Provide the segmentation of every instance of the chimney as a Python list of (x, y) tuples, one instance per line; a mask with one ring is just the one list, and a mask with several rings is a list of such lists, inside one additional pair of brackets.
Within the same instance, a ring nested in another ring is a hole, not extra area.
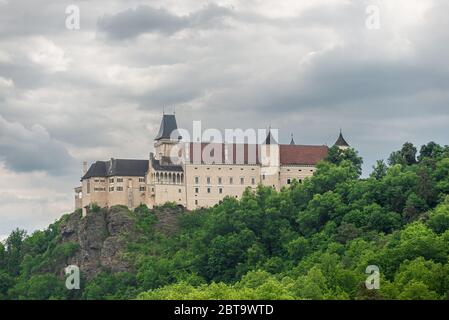
[(84, 161), (83, 164), (83, 174), (84, 176), (87, 172), (87, 161)]

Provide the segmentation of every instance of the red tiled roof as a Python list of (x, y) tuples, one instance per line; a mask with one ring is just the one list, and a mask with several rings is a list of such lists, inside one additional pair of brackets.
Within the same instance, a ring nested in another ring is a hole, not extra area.
[[(189, 157), (190, 163), (198, 163), (196, 164), (207, 163), (212, 164), (214, 159), (217, 164), (260, 164), (260, 146), (251, 144), (233, 144), (211, 143), (189, 143)], [(285, 145), (279, 145), (280, 155), (280, 165), (315, 165), (322, 160), (328, 155), (328, 146)], [(215, 152), (221, 153), (215, 158)], [(226, 149), (228, 156), (228, 160), (226, 160)], [(205, 156), (209, 159), (204, 159)]]
[[(190, 143), (189, 150), (189, 155), (190, 163), (207, 163), (212, 164), (213, 159), (217, 159), (217, 162), (224, 164), (259, 164), (259, 145), (255, 144), (234, 144), (212, 143)], [(226, 160), (226, 153), (228, 156), (228, 160)], [(215, 152), (222, 153), (216, 155)], [(207, 157), (209, 159), (203, 159), (203, 157)], [(232, 155), (232, 161), (230, 160)]]
[(316, 146), (294, 145), (280, 145), (280, 161), (281, 165), (316, 165), (320, 161), (324, 159), (328, 154), (328, 146)]

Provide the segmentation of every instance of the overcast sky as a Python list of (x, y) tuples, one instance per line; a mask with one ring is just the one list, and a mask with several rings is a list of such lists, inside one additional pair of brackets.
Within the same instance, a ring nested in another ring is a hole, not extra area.
[[(0, 239), (17, 226), (30, 231), (45, 227), (63, 214), (73, 209), (73, 189), (79, 182), (82, 161), (105, 160), (111, 158), (147, 158), (159, 125), (163, 105), (169, 112), (175, 107), (179, 126), (189, 128), (194, 120), (202, 120), (203, 128), (279, 128), (280, 142), (287, 143), (292, 132), (297, 144), (334, 144), (341, 127), (347, 140), (365, 159), (364, 174), (368, 173), (375, 160), (385, 158), (407, 140), (419, 145), (432, 140), (447, 145), (449, 134), (449, 25), (447, 0), (352, 0), (227, 0), (217, 1), (183, 0), (145, 1), (119, 0), (0, 0)], [(66, 29), (66, 7), (74, 4), (80, 8), (80, 30)], [(367, 8), (373, 4), (379, 9), (380, 29), (366, 28)]]

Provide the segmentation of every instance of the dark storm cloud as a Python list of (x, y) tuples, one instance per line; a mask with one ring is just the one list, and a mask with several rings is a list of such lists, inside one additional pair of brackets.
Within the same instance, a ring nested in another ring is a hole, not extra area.
[(145, 5), (141, 5), (135, 8), (120, 12), (114, 15), (105, 15), (98, 20), (98, 27), (99, 31), (114, 39), (124, 39), (133, 38), (145, 33), (159, 33), (169, 35), (187, 28), (197, 28), (201, 29), (214, 28), (222, 26), (225, 17), (231, 16), (232, 12), (230, 9), (213, 4), (209, 4), (201, 9), (190, 14), (181, 16), (172, 13), (164, 8), (155, 8)]

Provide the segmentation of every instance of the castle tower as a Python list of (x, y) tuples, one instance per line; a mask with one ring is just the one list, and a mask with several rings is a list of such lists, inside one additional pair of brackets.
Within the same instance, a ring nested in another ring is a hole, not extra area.
[(155, 159), (160, 160), (164, 157), (170, 157), (170, 152), (173, 146), (173, 145), (177, 144), (179, 140), (178, 136), (174, 136), (178, 128), (176, 118), (174, 114), (164, 114), (161, 123), (159, 131), (157, 135), (154, 140), (156, 141), (154, 145), (155, 149)]
[(347, 143), (342, 134), (342, 130), (340, 128), (340, 133), (338, 138), (334, 145), (339, 147), (340, 149), (344, 150), (350, 148), (350, 145)]
[(261, 146), (261, 165), (262, 163), (261, 172), (261, 180), (263, 185), (270, 186), (278, 190), (280, 186), (279, 184), (280, 164), (280, 148), (278, 143), (271, 133), (271, 129), (270, 127), (267, 137), (264, 142)]

